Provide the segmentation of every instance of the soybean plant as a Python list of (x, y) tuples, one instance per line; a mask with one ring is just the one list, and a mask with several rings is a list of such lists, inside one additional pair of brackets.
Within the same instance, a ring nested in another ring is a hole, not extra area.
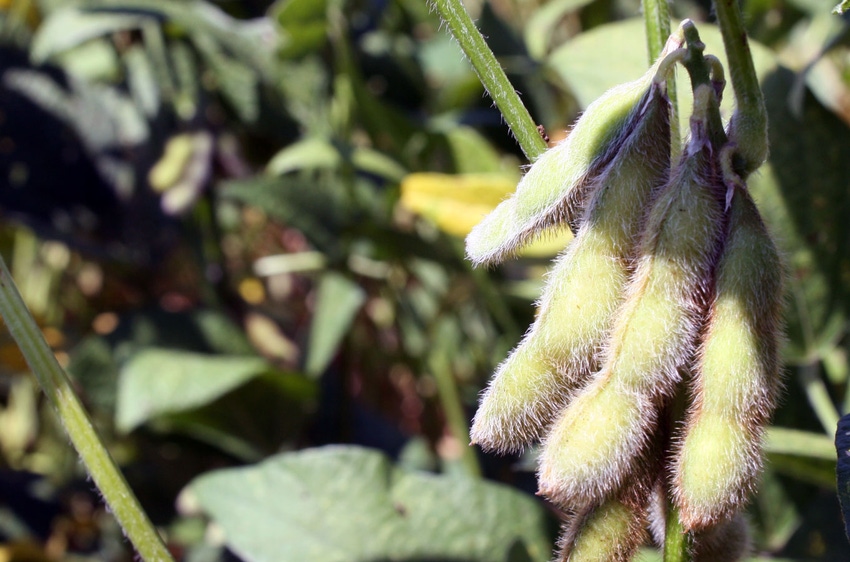
[[(741, 160), (720, 119), (719, 100), (724, 88), (723, 70), (716, 58), (705, 55), (694, 24), (687, 22), (671, 39), (656, 64), (640, 80), (611, 90), (589, 107), (565, 142), (538, 158), (513, 194), (468, 236), (467, 255), (476, 264), (497, 262), (546, 229), (559, 224), (575, 230), (575, 241), (556, 259), (539, 304), (539, 315), (523, 339), (498, 369), (482, 398), (472, 429), (472, 440), (490, 451), (518, 451), (537, 439), (543, 441), (538, 474), (540, 492), (568, 513), (559, 545), (561, 560), (629, 561), (651, 529), (659, 542), (671, 508), (686, 539), (689, 560), (737, 560), (747, 551), (746, 525), (739, 513), (752, 491), (761, 465), (761, 439), (774, 405), (778, 385), (782, 268), (774, 245), (747, 190), (744, 176), (754, 165)], [(670, 107), (665, 88), (670, 71), (681, 61), (691, 75), (694, 103), (689, 137), (680, 157), (671, 163)], [(679, 395), (689, 399), (681, 423), (674, 423)]]

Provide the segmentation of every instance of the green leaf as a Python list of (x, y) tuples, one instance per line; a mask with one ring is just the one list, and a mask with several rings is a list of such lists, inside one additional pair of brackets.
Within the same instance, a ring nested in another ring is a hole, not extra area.
[[(343, 151), (325, 138), (310, 137), (295, 142), (282, 149), (271, 158), (266, 167), (266, 172), (273, 175), (281, 175), (299, 170), (312, 169), (338, 169), (344, 161)], [(356, 169), (373, 174), (392, 182), (398, 182), (405, 176), (406, 170), (394, 160), (386, 155), (371, 148), (356, 147), (347, 151), (350, 155), (351, 162)]]
[(310, 329), (309, 343), (305, 363), (305, 372), (317, 377), (326, 369), (347, 333), (357, 313), (365, 301), (365, 293), (356, 283), (337, 273), (328, 273), (323, 276), (319, 284), (316, 295), (316, 305)]
[(808, 457), (826, 460), (834, 460), (835, 456), (834, 446), (831, 439), (826, 435), (788, 428), (772, 427), (768, 429), (765, 445), (765, 452)]
[(214, 73), (218, 87), (222, 95), (233, 107), (243, 122), (254, 122), (259, 114), (259, 77), (252, 67), (246, 64), (241, 60), (227, 55), (209, 34), (195, 33), (191, 36), (194, 44)]
[(778, 472), (785, 474), (806, 482), (830, 489), (835, 488), (835, 477), (836, 463), (835, 450), (831, 439), (823, 434), (817, 434), (799, 430), (773, 427), (768, 430), (767, 437), (765, 441), (765, 450), (768, 454), (770, 466)]
[(500, 154), (495, 149), (482, 135), (470, 127), (460, 126), (451, 128), (446, 132), (446, 136), (454, 162), (456, 174), (474, 173), (504, 173), (505, 171)]
[(65, 8), (54, 11), (39, 27), (33, 39), (30, 54), (35, 62), (43, 62), (52, 56), (56, 54), (77, 46), (87, 41), (122, 30), (138, 28), (151, 17), (137, 14), (90, 13), (74, 8)]
[(545, 532), (545, 511), (531, 498), (509, 488), (472, 479), (447, 477), (398, 469), (381, 453), (353, 447), (329, 447), (275, 456), (253, 467), (217, 471), (197, 478), (189, 485), (201, 506), (225, 532), (228, 546), (244, 559), (256, 562), (345, 562), (456, 560), (503, 562), (510, 551), (525, 550), (528, 560), (548, 561), (551, 546)]
[[(636, 79), (650, 66), (645, 46), (644, 18), (633, 18), (624, 21), (600, 26), (581, 34), (553, 52), (548, 59), (548, 64), (573, 93), (581, 107), (586, 107), (603, 93), (616, 85)], [(706, 23), (698, 23), (701, 40), (706, 44), (706, 54), (717, 56), (728, 69), (721, 35), (717, 27)], [(757, 74), (762, 78), (777, 67), (776, 57), (770, 50), (756, 42), (749, 41)], [(687, 95), (691, 91), (686, 72), (677, 72), (677, 85), (680, 98), (680, 115), (685, 131), (688, 121), (690, 101)], [(727, 87), (727, 94), (723, 97), (721, 111), (725, 118), (730, 117), (734, 99)]]
[(240, 180), (227, 181), (222, 184), (222, 195), (245, 204), (252, 205), (262, 210), (275, 220), (282, 221), (302, 231), (316, 248), (322, 251), (334, 250), (338, 252), (340, 248), (340, 232), (343, 227), (352, 223), (357, 212), (353, 205), (346, 205), (346, 195), (337, 183), (305, 174), (282, 178), (262, 176)]
[(153, 118), (160, 109), (161, 97), (160, 86), (157, 81), (157, 75), (154, 69), (153, 64), (145, 49), (140, 46), (133, 46), (128, 49), (123, 58), (126, 67), (128, 88), (135, 102), (148, 118)]
[(843, 15), (846, 11), (850, 10), (850, 0), (844, 0), (834, 7), (833, 12), (834, 14)]
[(277, 0), (271, 10), (273, 16), (281, 26), (288, 28), (297, 26), (326, 20), (327, 0)]
[(279, 54), (286, 58), (294, 58), (302, 56), (321, 47), (327, 41), (327, 0), (280, 0), (271, 8), (272, 18), (278, 23), (283, 39), (283, 45)]
[(327, 139), (317, 138), (307, 138), (295, 142), (278, 151), (269, 161), (266, 167), (266, 172), (273, 175), (282, 175), (294, 171), (304, 169), (324, 168), (335, 169), (340, 165), (342, 160), (339, 151)]
[(318, 383), (305, 377), (301, 373), (274, 371), (254, 378), (202, 407), (159, 417), (149, 422), (148, 428), (162, 434), (181, 434), (226, 452), (244, 462), (257, 462), (299, 439), (315, 408), (315, 401), (318, 395)]
[(135, 354), (122, 369), (119, 376), (116, 415), (116, 425), (121, 431), (128, 432), (152, 418), (163, 414), (193, 409), (206, 404), (269, 370), (269, 366), (264, 359), (252, 356), (231, 356), (211, 355), (172, 350), (150, 348)]
[(372, 174), (393, 183), (397, 183), (401, 181), (408, 171), (397, 162), (382, 152), (366, 147), (355, 147), (351, 154), (351, 160), (356, 169), (360, 171)]
[(546, 3), (535, 12), (528, 21), (525, 27), (524, 34), (525, 43), (529, 53), (534, 59), (540, 59), (544, 57), (551, 42), (553, 34), (556, 28), (567, 14), (574, 12), (591, 3), (594, 0), (553, 0)]
[(171, 0), (85, 0), (84, 7), (92, 13), (149, 14), (166, 20), (195, 39), (200, 34), (209, 36), (235, 59), (250, 65), (260, 71), (267, 80), (275, 74), (276, 62), (274, 53), (278, 40), (272, 23), (266, 17), (250, 20), (241, 20), (234, 18), (210, 2), (194, 0), (176, 2)]
[(779, 473), (825, 489), (835, 491), (835, 460), (828, 461), (821, 459), (807, 458), (794, 455), (771, 454), (767, 457), (769, 464)]

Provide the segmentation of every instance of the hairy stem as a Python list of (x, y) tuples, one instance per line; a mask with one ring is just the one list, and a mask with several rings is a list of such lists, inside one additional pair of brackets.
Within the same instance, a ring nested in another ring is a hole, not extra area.
[(730, 140), (736, 144), (736, 170), (743, 179), (758, 168), (766, 159), (768, 154), (767, 119), (766, 107), (755, 70), (741, 13), (737, 0), (715, 0), (717, 18), (723, 39), (729, 67), (729, 73), (736, 101), (736, 112), (730, 124)]
[(85, 466), (109, 507), (142, 559), (149, 562), (165, 562), (173, 560), (135, 496), (99, 438), (88, 416), (74, 392), (67, 376), (57, 361), (36, 323), (23, 301), (4, 260), (0, 256), (0, 312), (10, 333), (15, 340), (33, 373), (51, 404), (58, 414), (62, 423)]
[(471, 62), (480, 80), (497, 106), (529, 161), (533, 161), (548, 148), (534, 122), (481, 34), (475, 26), (460, 0), (434, 0), (434, 4), (463, 51)]

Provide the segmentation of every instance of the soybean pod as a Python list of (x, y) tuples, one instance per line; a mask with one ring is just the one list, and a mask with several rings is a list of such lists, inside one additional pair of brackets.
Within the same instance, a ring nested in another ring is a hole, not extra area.
[(602, 367), (555, 422), (544, 443), (539, 471), (540, 492), (562, 505), (579, 505), (602, 501), (621, 487), (629, 476), (637, 470), (652, 446), (659, 412), (681, 379), (680, 370), (686, 366), (694, 351), (698, 331), (712, 285), (712, 274), (724, 228), (725, 187), (720, 174), (720, 163), (708, 137), (709, 117), (717, 108), (716, 94), (710, 86), (699, 86), (694, 93), (694, 115), (691, 119), (692, 136), (681, 161), (652, 207), (641, 242), (636, 270), (627, 287), (625, 300), (616, 314), (612, 334), (603, 355)]
[(487, 450), (515, 451), (539, 438), (565, 406), (576, 387), (598, 368), (598, 354), (610, 330), (613, 314), (621, 303), (637, 239), (651, 200), (670, 173), (670, 109), (664, 90), (667, 66), (658, 74), (637, 116), (638, 122), (615, 158), (600, 175), (576, 238), (558, 259), (548, 277), (537, 318), (520, 344), (499, 367), (483, 396), (472, 427), (472, 439)]
[(687, 529), (698, 529), (711, 525), (738, 510), (753, 490), (762, 465), (761, 442), (765, 426), (773, 409), (779, 378), (779, 349), (782, 296), (782, 270), (778, 253), (752, 199), (745, 189), (736, 188), (732, 200), (728, 237), (716, 273), (716, 294), (710, 309), (694, 372), (693, 403), (689, 411), (674, 466), (674, 491), (683, 524)]
[(598, 177), (615, 156), (621, 151), (622, 145), (637, 125), (654, 82), (654, 78), (667, 52), (681, 47), (681, 38), (671, 37), (664, 52), (656, 64), (637, 80), (612, 88), (587, 107), (565, 140), (540, 156), (521, 180), (515, 192), (482, 220), (466, 238), (467, 257), (476, 265), (500, 262), (549, 228), (567, 224), (575, 234), (585, 213), (587, 203), (595, 188), (599, 186)]

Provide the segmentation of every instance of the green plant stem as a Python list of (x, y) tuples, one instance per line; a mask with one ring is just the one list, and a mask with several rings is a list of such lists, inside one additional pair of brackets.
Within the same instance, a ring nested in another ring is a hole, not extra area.
[(452, 376), (448, 361), (443, 357), (431, 361), (431, 369), (436, 381), (441, 405), (447, 420), (450, 431), (459, 444), (461, 452), (461, 461), (467, 474), (472, 477), (478, 478), (482, 476), (480, 467), (473, 447), (469, 446), (469, 430), (457, 390), (456, 384)]
[(667, 39), (671, 33), (671, 29), (669, 7), (666, 0), (643, 0), (643, 9), (650, 62), (651, 65), (660, 56)]
[[(715, 84), (712, 80), (711, 64), (704, 56), (705, 45), (701, 40), (696, 26), (690, 21), (686, 21), (681, 25), (687, 45), (687, 54), (683, 62), (689, 74), (694, 93), (699, 86), (709, 86), (714, 88)], [(712, 145), (718, 150), (725, 145), (728, 140), (724, 131), (719, 111), (719, 100), (713, 99), (710, 107), (706, 112), (708, 137)]]
[(475, 26), (460, 0), (434, 0), (434, 4), (462, 49), (471, 62), (480, 80), (497, 106), (529, 161), (533, 161), (548, 148), (534, 122), (481, 34)]
[(72, 442), (88, 471), (117, 520), (143, 560), (150, 562), (165, 562), (173, 560), (150, 521), (101, 441), (69, 381), (23, 301), (4, 260), (0, 256), (0, 314), (48, 399), (58, 414)]
[[(661, 54), (668, 38), (671, 34), (671, 26), (668, 0), (643, 0), (643, 8), (649, 57), (649, 63), (653, 64)], [(671, 131), (671, 156), (675, 160), (681, 152), (681, 137), (677, 96), (675, 75), (671, 75), (667, 80), (667, 96), (670, 101), (671, 113), (670, 117)]]
[(723, 40), (729, 67), (729, 73), (736, 101), (736, 112), (730, 124), (730, 140), (736, 144), (735, 168), (743, 179), (758, 168), (766, 159), (768, 154), (767, 115), (764, 100), (755, 70), (741, 13), (737, 0), (715, 0), (716, 13)]
[[(482, 475), (474, 448), (469, 445), (469, 430), (456, 382), (451, 370), (450, 351), (445, 344), (441, 345), (439, 345), (430, 356), (429, 365), (436, 382), (439, 397), (450, 432), (460, 445), (461, 453), (461, 462), (468, 475), (479, 479)], [(450, 342), (449, 336), (439, 334), (447, 324), (441, 321), (436, 326), (435, 338), (431, 341), (444, 342)]]
[(833, 403), (826, 385), (820, 374), (820, 361), (811, 361), (808, 363), (800, 366), (799, 371), (800, 380), (810, 405), (828, 435), (833, 435), (841, 416)]
[(689, 550), (689, 534), (684, 531), (680, 521), (678, 508), (668, 499), (665, 526), (665, 539), (663, 557), (663, 562), (690, 562), (691, 558)]

